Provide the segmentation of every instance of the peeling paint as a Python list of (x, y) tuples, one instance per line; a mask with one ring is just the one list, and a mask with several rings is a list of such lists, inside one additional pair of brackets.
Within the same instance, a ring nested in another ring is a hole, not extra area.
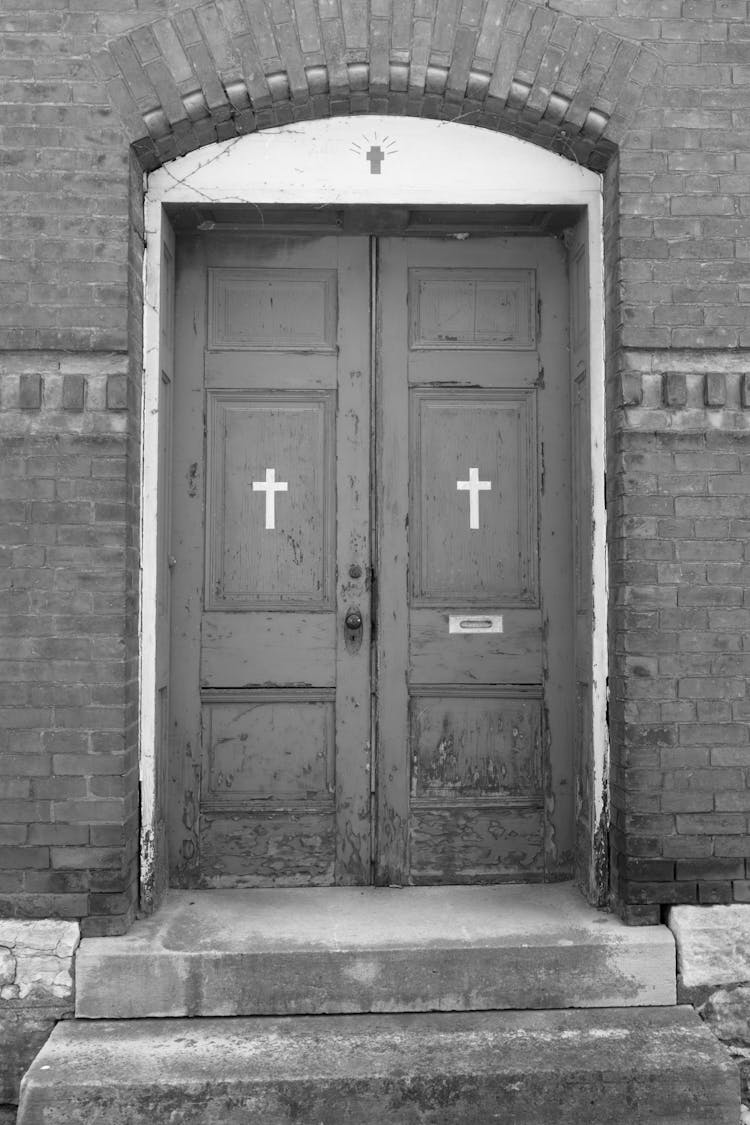
[[(238, 146), (245, 143), (244, 139), (236, 138), (212, 152), (203, 149), (200, 155), (192, 154), (184, 160), (188, 163), (174, 162), (169, 169), (163, 168), (150, 179), (150, 205), (147, 211), (147, 226), (149, 231), (148, 252), (153, 267), (153, 255), (158, 253), (161, 239), (151, 237), (154, 233), (158, 236), (160, 232), (162, 199), (168, 197), (172, 199), (187, 197), (215, 201), (218, 195), (212, 180), (210, 190), (204, 190), (208, 178), (202, 181), (197, 173), (219, 163), (225, 156), (224, 167), (236, 164), (241, 150)], [(144, 854), (148, 856), (153, 854), (153, 831), (148, 826), (153, 823), (154, 815), (153, 788), (153, 772), (157, 756), (153, 741), (153, 724), (147, 713), (142, 723), (144, 803)], [(252, 143), (258, 146), (273, 145), (295, 132), (304, 149), (312, 144), (316, 136), (316, 130), (329, 131), (342, 127), (339, 122), (327, 123), (311, 123), (295, 129), (287, 128), (269, 132), (263, 137), (253, 138)], [(593, 215), (599, 205), (598, 181), (587, 186), (584, 180), (585, 173), (578, 173), (575, 186), (570, 189), (577, 191), (583, 203), (589, 206)], [(246, 179), (234, 181), (226, 198), (236, 199), (248, 194), (257, 195), (257, 186), (246, 180), (247, 175), (254, 176), (251, 166), (249, 173), (247, 163), (242, 161), (242, 175)], [(153, 345), (153, 322), (149, 326), (151, 333), (144, 345), (144, 356), (147, 361), (146, 381), (150, 378), (158, 358), (156, 350)], [(149, 688), (149, 676), (154, 672), (148, 658), (145, 663), (145, 676), (142, 688), (142, 708), (147, 709), (153, 705), (149, 702), (154, 693)], [(267, 178), (269, 173), (264, 171), (263, 193), (270, 191), (272, 197), (276, 198), (275, 192), (288, 190), (290, 181), (275, 187)], [(515, 169), (510, 191), (519, 191), (526, 186), (525, 174), (521, 174)], [(143, 490), (146, 508), (155, 503), (155, 497), (146, 479)], [(439, 191), (446, 192), (454, 201), (449, 172), (448, 182), (443, 177), (439, 182)], [(155, 313), (153, 274), (149, 279), (148, 307)], [(346, 187), (335, 186), (327, 179), (325, 191), (346, 195)], [(151, 611), (150, 604), (145, 605), (145, 633), (149, 632)], [(144, 520), (144, 530), (146, 534), (153, 522), (148, 512)], [(438, 127), (442, 133), (460, 127), (442, 124)], [(497, 184), (505, 185), (502, 175), (494, 183), (493, 191), (499, 191)], [(151, 556), (145, 553), (145, 570), (152, 564)], [(145, 443), (153, 437), (153, 426), (144, 439)], [(144, 583), (144, 594), (148, 596), (149, 584)], [(370, 189), (375, 186), (376, 176), (369, 184)], [(419, 126), (429, 124), (430, 129), (434, 123), (419, 122)], [(330, 177), (330, 167), (326, 167), (326, 175)], [(557, 182), (554, 190), (563, 190)], [(270, 163), (264, 162), (264, 169), (270, 167)], [(585, 198), (587, 189), (592, 199)], [(294, 158), (299, 163), (298, 152)], [(494, 767), (487, 766), (489, 773)], [(545, 199), (551, 192), (546, 191)], [(597, 226), (593, 222), (592, 231)]]
[(140, 853), (140, 890), (141, 906), (144, 911), (151, 912), (156, 906), (156, 862), (153, 835), (152, 831), (147, 828), (141, 832)]
[(601, 907), (607, 906), (609, 899), (610, 866), (609, 861), (609, 793), (608, 778), (605, 774), (602, 785), (601, 806), (601, 812), (594, 834), (594, 890), (596, 897), (596, 904)]

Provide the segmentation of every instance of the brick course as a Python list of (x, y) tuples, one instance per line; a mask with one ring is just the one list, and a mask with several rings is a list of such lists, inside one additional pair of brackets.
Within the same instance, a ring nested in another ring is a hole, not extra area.
[[(698, 424), (697, 388), (690, 387), (696, 406), (689, 410), (687, 390), (673, 410), (671, 432), (646, 432), (653, 413), (638, 407), (616, 437), (613, 467), (617, 473), (609, 508), (618, 582), (611, 671), (613, 734), (621, 749), (612, 777), (614, 886), (626, 904), (678, 902), (729, 902), (747, 878), (750, 755), (745, 638), (747, 629), (746, 526), (742, 517), (750, 498), (742, 466), (747, 457), (747, 430), (732, 431), (743, 414), (730, 413), (715, 430), (704, 406), (702, 424)], [(724, 373), (734, 397), (740, 388), (736, 373)], [(634, 866), (630, 858), (647, 854), (651, 866)]]
[[(122, 416), (107, 407), (108, 381), (121, 378), (125, 357), (115, 354), (62, 355), (49, 352), (23, 353), (0, 353), (0, 425), (3, 431), (0, 500), (4, 517), (0, 530), (0, 586), (2, 594), (0, 679), (6, 689), (0, 699), (0, 821), (6, 822), (0, 840), (0, 912), (29, 916), (87, 917), (87, 929), (97, 928), (93, 899), (99, 869), (117, 870), (116, 893), (130, 898), (119, 925), (131, 918), (135, 900), (135, 839), (123, 840), (119, 848), (97, 849), (92, 834), (95, 826), (137, 824), (137, 751), (125, 738), (126, 692), (123, 646), (127, 620), (125, 557), (127, 538), (127, 436)], [(87, 407), (71, 413), (66, 397), (71, 382)], [(23, 399), (24, 382), (31, 379), (39, 390), (35, 409)]]
[(260, 0), (164, 3), (153, 0), (8, 0), (0, 14), (0, 181), (6, 216), (0, 236), (0, 419), (3, 429), (0, 523), (3, 652), (0, 700), (0, 912), (85, 918), (84, 933), (126, 928), (135, 906), (137, 835), (137, 555), (143, 171), (208, 142), (299, 119), (351, 112), (405, 113), (454, 119), (530, 139), (604, 173), (611, 590), (611, 863), (613, 894), (629, 919), (653, 922), (667, 903), (747, 901), (750, 878), (747, 697), (750, 549), (749, 457), (750, 237), (750, 44), (747, 0), (439, 0), (264, 3)]

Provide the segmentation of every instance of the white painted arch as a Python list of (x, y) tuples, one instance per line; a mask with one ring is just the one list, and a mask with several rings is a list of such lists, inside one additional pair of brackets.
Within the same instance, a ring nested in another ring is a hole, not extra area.
[[(152, 898), (154, 840), (158, 840), (156, 793), (158, 768), (157, 727), (157, 617), (160, 418), (159, 409), (163, 356), (160, 352), (165, 237), (171, 232), (164, 207), (170, 204), (251, 204), (451, 206), (577, 206), (587, 214), (590, 308), (590, 381), (593, 607), (593, 763), (593, 823), (598, 826), (603, 808), (608, 748), (606, 718), (607, 647), (606, 526), (604, 496), (605, 445), (602, 187), (600, 175), (528, 142), (459, 123), (412, 118), (363, 115), (301, 122), (213, 144), (166, 164), (146, 178), (145, 233), (144, 382), (143, 386), (140, 639), (141, 892), (146, 907)], [(366, 155), (375, 146), (383, 155), (377, 175)]]
[[(331, 118), (285, 126), (213, 144), (166, 164), (148, 177), (148, 203), (186, 202), (255, 203), (402, 204), (406, 205), (581, 204), (601, 194), (600, 175), (530, 143), (466, 125), (407, 117), (360, 116)], [(384, 155), (380, 174), (372, 174), (367, 154), (371, 146), (379, 146)]]

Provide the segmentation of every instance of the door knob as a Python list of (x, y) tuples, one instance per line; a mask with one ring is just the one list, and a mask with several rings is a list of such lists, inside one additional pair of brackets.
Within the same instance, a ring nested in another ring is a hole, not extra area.
[(363, 617), (358, 607), (352, 607), (347, 612), (344, 619), (345, 633), (344, 638), (346, 651), (351, 655), (356, 654), (361, 647), (363, 638)]
[(360, 611), (356, 609), (352, 609), (346, 614), (345, 621), (346, 629), (352, 632), (356, 632), (362, 629), (363, 621)]

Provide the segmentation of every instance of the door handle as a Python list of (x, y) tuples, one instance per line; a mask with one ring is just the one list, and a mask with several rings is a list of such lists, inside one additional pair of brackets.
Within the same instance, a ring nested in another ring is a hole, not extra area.
[(347, 612), (344, 619), (345, 633), (345, 646), (348, 653), (355, 654), (361, 647), (363, 635), (363, 617), (358, 607), (352, 607)]
[(361, 631), (363, 624), (362, 615), (358, 609), (350, 609), (346, 615), (345, 620), (345, 625), (348, 631), (353, 632)]

